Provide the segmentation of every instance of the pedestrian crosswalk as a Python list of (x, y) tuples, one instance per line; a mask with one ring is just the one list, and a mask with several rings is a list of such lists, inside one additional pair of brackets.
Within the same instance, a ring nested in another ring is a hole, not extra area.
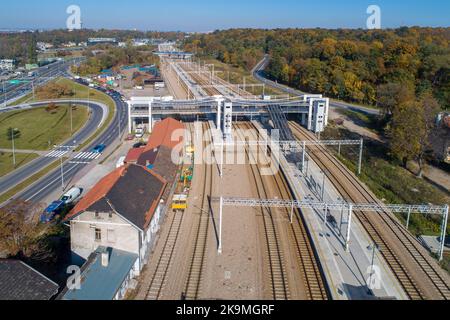
[[(101, 155), (101, 153), (93, 152), (78, 152), (73, 158), (74, 160), (80, 162), (84, 159), (83, 164), (87, 161), (92, 161), (98, 159)], [(53, 150), (53, 151), (45, 155), (45, 157), (50, 158), (60, 158), (64, 156), (70, 152), (67, 150)]]
[(94, 152), (81, 152), (74, 156), (73, 159), (78, 159), (93, 160), (98, 159), (101, 155), (100, 153)]
[(69, 152), (67, 151), (69, 150), (55, 150), (45, 155), (45, 157), (50, 158), (58, 158), (62, 157)]

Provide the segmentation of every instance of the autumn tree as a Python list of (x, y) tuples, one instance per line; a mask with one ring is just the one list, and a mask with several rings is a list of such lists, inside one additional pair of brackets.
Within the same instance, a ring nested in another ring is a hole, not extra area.
[(54, 83), (50, 83), (45, 86), (42, 87), (37, 90), (37, 97), (40, 99), (55, 99), (72, 97), (74, 94), (74, 92), (70, 86), (63, 84)]
[(382, 110), (385, 116), (391, 116), (394, 112), (397, 107), (398, 106), (407, 104), (415, 99), (415, 94), (411, 87), (407, 85), (399, 83), (388, 83), (379, 86), (377, 90), (377, 97), (378, 105)]
[(41, 238), (45, 235), (49, 228), (47, 225), (39, 223), (38, 218), (42, 208), (38, 206), (35, 206), (30, 203), (21, 201), (15, 201), (0, 209), (0, 251), (4, 256), (22, 258), (39, 257), (44, 258), (47, 254)]
[(423, 172), (426, 155), (430, 149), (430, 137), (434, 124), (434, 120), (440, 108), (436, 100), (428, 93), (419, 100), (414, 100), (407, 102), (401, 103), (398, 107), (394, 109), (393, 115), (387, 131), (390, 142), (390, 152), (396, 158), (402, 161), (402, 165), (406, 167), (408, 161), (415, 160), (419, 163), (419, 169), (418, 176), (421, 177)]

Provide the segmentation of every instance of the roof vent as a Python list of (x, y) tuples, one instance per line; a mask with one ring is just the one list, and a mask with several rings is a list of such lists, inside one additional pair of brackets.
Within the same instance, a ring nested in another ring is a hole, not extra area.
[(101, 252), (101, 259), (102, 267), (103, 267), (107, 268), (109, 265), (109, 251), (107, 250), (105, 250)]

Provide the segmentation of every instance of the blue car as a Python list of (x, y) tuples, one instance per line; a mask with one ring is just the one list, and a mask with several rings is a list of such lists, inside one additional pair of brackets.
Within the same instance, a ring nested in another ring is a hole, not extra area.
[(49, 223), (54, 220), (57, 215), (61, 214), (65, 207), (65, 203), (62, 201), (54, 201), (49, 205), (41, 215), (40, 218), (40, 222), (43, 223)]
[(92, 149), (93, 154), (94, 153), (101, 153), (105, 150), (106, 146), (104, 144), (101, 144), (96, 146)]

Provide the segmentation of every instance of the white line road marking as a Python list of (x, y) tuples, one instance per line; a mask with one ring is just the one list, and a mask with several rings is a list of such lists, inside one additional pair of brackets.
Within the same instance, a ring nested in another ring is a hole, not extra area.
[[(42, 188), (26, 200), (26, 202), (30, 201), (32, 199), (42, 191), (46, 189), (49, 186), (54, 183), (58, 181), (61, 181), (61, 177), (58, 177), (46, 185), (46, 186)], [(78, 164), (73, 165), (71, 168), (64, 172), (65, 175), (69, 173), (74, 169), (78, 167)]]
[(57, 158), (61, 157), (67, 153), (69, 152), (67, 151), (66, 151), (57, 150), (53, 151), (47, 154), (45, 157), (52, 158)]

